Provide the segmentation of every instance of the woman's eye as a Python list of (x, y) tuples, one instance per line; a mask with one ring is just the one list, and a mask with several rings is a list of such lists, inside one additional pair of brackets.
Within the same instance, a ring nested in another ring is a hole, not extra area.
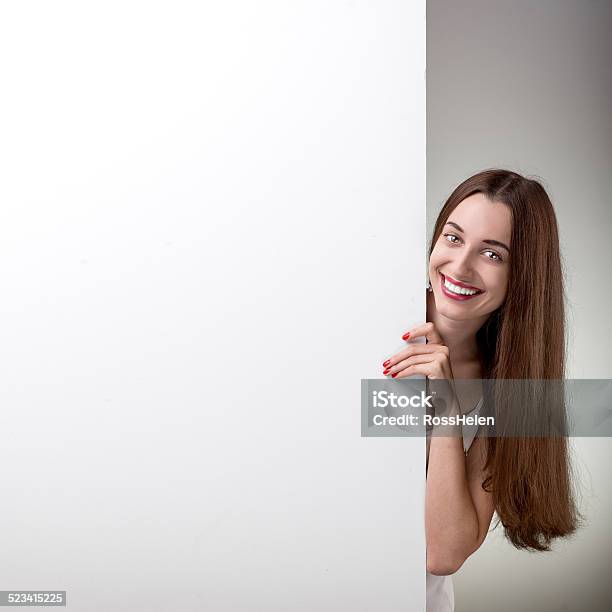
[(459, 242), (460, 240), (456, 235), (452, 234), (444, 234), (445, 239), (449, 242), (454, 243)]
[(502, 261), (502, 259), (496, 252), (489, 250), (488, 250), (484, 252), (486, 253), (488, 258), (498, 261)]

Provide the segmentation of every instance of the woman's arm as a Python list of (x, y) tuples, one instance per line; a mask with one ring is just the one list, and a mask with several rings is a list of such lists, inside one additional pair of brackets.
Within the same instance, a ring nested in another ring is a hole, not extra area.
[(468, 557), (480, 547), (486, 537), (491, 521), (494, 509), (491, 494), (483, 490), (481, 485), (486, 477), (483, 467), (486, 457), (486, 441), (483, 437), (475, 439), (466, 457), (463, 448), (462, 437), (442, 437), (433, 435), (431, 439), (426, 488), (426, 512), (427, 570), (434, 575), (448, 575), (457, 571)]
[[(470, 554), (479, 548), (486, 537), (494, 509), (491, 494), (484, 491), (481, 485), (487, 476), (484, 472), (486, 453), (485, 438), (475, 438), (466, 458), (464, 452), (461, 426), (457, 426), (450, 436), (439, 427), (432, 432), (429, 451), (425, 514), (427, 551), (427, 568), (430, 573), (441, 575), (451, 574), (458, 570)], [(403, 338), (412, 340), (425, 336), (427, 344), (412, 343), (384, 363), (384, 374), (398, 379), (415, 375), (427, 376), (429, 380), (438, 390), (437, 397), (448, 399), (444, 404), (449, 407), (448, 416), (459, 413), (448, 349), (432, 322), (427, 322), (409, 331)]]

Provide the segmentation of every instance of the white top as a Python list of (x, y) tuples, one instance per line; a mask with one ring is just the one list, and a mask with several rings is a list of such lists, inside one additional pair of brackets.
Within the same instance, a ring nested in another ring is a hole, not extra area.
[[(451, 576), (437, 576), (426, 572), (426, 612), (454, 612), (454, 590)], [(468, 426), (463, 426), (463, 441), (464, 451), (467, 453), (476, 435), (478, 429), (478, 425), (472, 425)], [(463, 414), (478, 415), (482, 406), (483, 400), (482, 397), (472, 410), (463, 413)], [(429, 452), (430, 435), (428, 435), (427, 446), (427, 452)]]

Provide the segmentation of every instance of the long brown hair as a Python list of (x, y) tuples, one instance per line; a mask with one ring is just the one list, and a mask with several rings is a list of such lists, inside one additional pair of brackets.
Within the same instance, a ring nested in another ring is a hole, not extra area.
[[(444, 205), (436, 221), (429, 252), (430, 256), (450, 214), (467, 196), (481, 192), (493, 202), (500, 202), (509, 207), (512, 213), (511, 255), (507, 296), (502, 306), (492, 313), (477, 334), (484, 379), (563, 379), (565, 371), (565, 343), (564, 288), (557, 222), (552, 203), (541, 183), (507, 170), (489, 169), (472, 176), (457, 186)], [(486, 467), (489, 475), (482, 485), (484, 489), (492, 493), (495, 509), (509, 541), (518, 549), (549, 550), (552, 539), (571, 535), (576, 529), (581, 518), (575, 506), (567, 437), (563, 436), (549, 437), (488, 437)]]

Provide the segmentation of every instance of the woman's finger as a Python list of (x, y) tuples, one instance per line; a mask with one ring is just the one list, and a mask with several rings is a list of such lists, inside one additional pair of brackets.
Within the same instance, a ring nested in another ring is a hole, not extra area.
[(409, 367), (415, 365), (430, 363), (435, 359), (435, 353), (430, 352), (426, 353), (413, 355), (401, 361), (384, 371), (387, 373), (385, 374), (395, 378), (404, 370)]
[(431, 322), (427, 322), (423, 324), (415, 327), (403, 334), (402, 338), (408, 341), (420, 337), (425, 337), (428, 343), (438, 344), (442, 343), (442, 339), (435, 328), (434, 324)]
[(434, 364), (431, 362), (428, 363), (416, 364), (409, 366), (403, 370), (394, 377), (395, 379), (404, 378), (417, 375), (421, 375), (429, 377), (434, 374)]
[(400, 362), (414, 355), (428, 354), (440, 351), (443, 345), (419, 343), (411, 343), (404, 349), (391, 357), (383, 363), (383, 368), (388, 369)]

